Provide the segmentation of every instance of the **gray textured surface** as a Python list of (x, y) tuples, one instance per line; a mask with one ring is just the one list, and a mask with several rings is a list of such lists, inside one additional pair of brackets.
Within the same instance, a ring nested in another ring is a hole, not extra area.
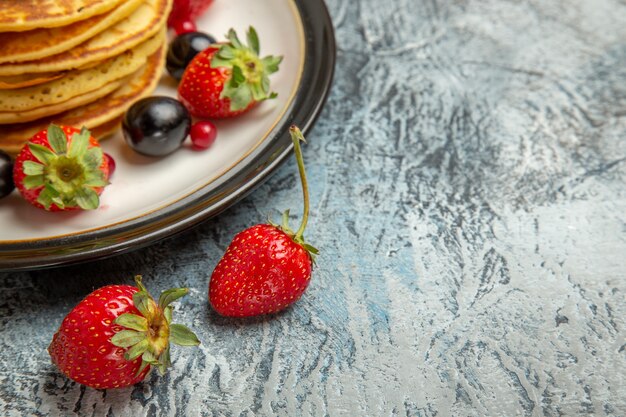
[[(295, 164), (284, 165), (271, 180), (233, 209), (186, 234), (138, 252), (83, 266), (49, 271), (1, 275), (0, 408), (5, 415), (198, 415), (493, 416), (626, 415), (626, 5), (620, 0), (427, 1), (329, 0), (339, 46), (336, 79), (331, 97), (305, 148), (314, 202), (309, 237), (322, 251), (310, 288), (298, 305), (273, 318), (238, 322), (214, 316), (205, 300), (208, 276), (235, 232), (287, 207), (300, 208)], [(127, 282), (139, 272), (154, 291), (176, 283), (193, 288), (179, 321), (190, 323), (204, 343), (196, 352), (174, 351), (174, 367), (164, 379), (155, 375), (134, 388), (104, 392), (85, 389), (66, 380), (51, 366), (45, 348), (65, 312), (93, 288), (113, 282)]]

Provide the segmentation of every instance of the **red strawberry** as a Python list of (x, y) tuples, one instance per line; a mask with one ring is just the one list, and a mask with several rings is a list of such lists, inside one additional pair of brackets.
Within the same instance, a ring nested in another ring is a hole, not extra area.
[(308, 190), (299, 141), (304, 139), (299, 129), (292, 125), (290, 130), (300, 173), (304, 197), (304, 210), (302, 223), (295, 234), (288, 226), (289, 210), (283, 214), (283, 225), (262, 224), (251, 227), (237, 234), (213, 272), (209, 288), (209, 297), (211, 305), (220, 315), (240, 317), (260, 315), (280, 311), (298, 300), (306, 289), (310, 281), (313, 257), (318, 251), (304, 241), (303, 234), (307, 223), (309, 207)]
[(188, 21), (192, 22), (204, 12), (212, 2), (214, 0), (174, 0), (173, 7), (168, 18), (168, 27), (174, 27)]
[(200, 343), (195, 335), (185, 326), (171, 323), (172, 308), (169, 304), (189, 292), (186, 288), (171, 289), (162, 293), (157, 304), (149, 294), (141, 282), (141, 276), (136, 276), (137, 287), (126, 285), (109, 285), (96, 290), (84, 299), (66, 316), (48, 348), (53, 363), (68, 377), (79, 383), (98, 389), (118, 388), (132, 385), (144, 379), (153, 365), (163, 374), (170, 363), (170, 342), (183, 346), (194, 346)]
[(13, 176), (15, 185), (26, 200), (37, 207), (52, 211), (83, 209), (96, 209), (99, 205), (99, 196), (108, 183), (109, 165), (97, 140), (92, 137), (86, 128), (79, 130), (73, 127), (51, 125), (47, 129), (35, 134), (19, 153), (14, 163)]
[(178, 88), (179, 98), (192, 115), (199, 118), (226, 118), (238, 115), (248, 110), (260, 101), (276, 97), (276, 93), (270, 92), (270, 84), (269, 75), (277, 71), (282, 57), (267, 56), (259, 59), (259, 42), (257, 34), (254, 28), (250, 27), (247, 36), (248, 47), (241, 43), (233, 29), (229, 30), (228, 37), (229, 43), (213, 45), (198, 53), (189, 64), (185, 70)]

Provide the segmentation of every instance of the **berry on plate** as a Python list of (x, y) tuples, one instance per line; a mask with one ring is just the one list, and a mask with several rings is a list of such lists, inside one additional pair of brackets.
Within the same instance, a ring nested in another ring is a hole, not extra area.
[(176, 99), (163, 96), (152, 96), (140, 100), (132, 105), (126, 113), (122, 123), (124, 137), (128, 145), (137, 152), (150, 156), (166, 156), (181, 147), (189, 132), (191, 124), (191, 118), (186, 108)]
[(184, 24), (188, 22), (194, 24), (195, 19), (197, 18), (209, 7), (213, 0), (174, 0), (173, 7), (168, 18), (168, 26), (175, 29), (184, 27)]
[(200, 52), (206, 49), (212, 44), (216, 43), (216, 39), (207, 34), (195, 31), (182, 34), (176, 37), (169, 46), (166, 61), (166, 67), (170, 75), (177, 80), (180, 80), (186, 68), (193, 58)]
[(193, 124), (190, 131), (190, 136), (192, 143), (192, 148), (196, 150), (202, 150), (207, 149), (215, 142), (217, 135), (217, 127), (211, 122), (207, 120), (203, 121), (200, 121)]
[(197, 54), (184, 71), (178, 90), (179, 98), (192, 115), (199, 118), (226, 118), (238, 115), (250, 109), (258, 102), (276, 97), (276, 93), (271, 92), (269, 75), (278, 71), (282, 57), (268, 56), (263, 58), (259, 57), (260, 48), (258, 36), (254, 28), (250, 27), (247, 33), (247, 45), (242, 43), (233, 29), (228, 32), (228, 43), (212, 45)]
[(156, 303), (141, 282), (141, 276), (136, 276), (137, 287), (126, 285), (111, 285), (95, 290), (74, 307), (64, 319), (48, 348), (52, 361), (66, 376), (79, 383), (98, 389), (118, 388), (133, 385), (143, 380), (154, 365), (162, 375), (170, 364), (170, 342), (183, 346), (198, 346), (200, 342), (192, 331), (185, 326), (172, 323), (172, 308), (170, 304), (188, 293), (187, 288), (177, 288), (164, 291)]
[(309, 208), (308, 190), (301, 151), (299, 142), (304, 139), (299, 129), (292, 125), (290, 129), (302, 185), (304, 201), (303, 219), (298, 230), (294, 233), (288, 226), (289, 211), (284, 212), (282, 226), (271, 224), (262, 224), (250, 227), (236, 235), (214, 270), (209, 285), (209, 299), (212, 306), (218, 313), (225, 316), (242, 317), (253, 316), (277, 312), (296, 302), (305, 291), (310, 281), (313, 257), (319, 251), (305, 242), (303, 234), (307, 223)]
[(84, 209), (84, 210), (95, 209), (99, 206), (99, 196), (108, 182), (109, 171), (108, 162), (103, 156), (103, 152), (97, 140), (91, 136), (89, 131), (84, 126), (81, 130), (68, 126), (58, 126), (51, 124), (47, 129), (39, 132), (28, 141), (18, 155), (14, 163), (13, 176), (15, 186), (26, 200), (37, 207), (52, 211)]

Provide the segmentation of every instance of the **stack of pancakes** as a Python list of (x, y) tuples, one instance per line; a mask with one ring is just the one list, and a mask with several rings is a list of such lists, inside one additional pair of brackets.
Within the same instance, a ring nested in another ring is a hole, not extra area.
[(89, 128), (96, 138), (103, 137), (117, 129), (124, 113), (133, 102), (152, 93), (161, 76), (166, 48), (166, 22), (173, 0), (0, 0), (0, 149), (13, 155), (36, 133), (52, 123)]

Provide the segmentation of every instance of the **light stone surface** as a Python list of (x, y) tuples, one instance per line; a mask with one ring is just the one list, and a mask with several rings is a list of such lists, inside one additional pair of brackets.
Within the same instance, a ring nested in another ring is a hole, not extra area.
[[(210, 273), (235, 232), (291, 206), (295, 222), (300, 210), (300, 191), (293, 160), (239, 205), (185, 234), (130, 254), (77, 267), (0, 275), (0, 408), (2, 415), (159, 416), (576, 416), (626, 416), (626, 4), (621, 0), (426, 0), (328, 0), (339, 48), (335, 80), (331, 96), (304, 150), (314, 204), (308, 237), (321, 251), (309, 290), (300, 301), (286, 312), (272, 317), (245, 321), (217, 317), (207, 306), (207, 285)], [(65, 313), (92, 289), (110, 283), (128, 283), (139, 272), (154, 292), (173, 285), (189, 286), (193, 293), (181, 302), (176, 317), (195, 329), (203, 343), (197, 350), (173, 349), (174, 366), (166, 377), (150, 376), (145, 382), (128, 389), (101, 391), (86, 389), (62, 377), (50, 363), (46, 347)]]

